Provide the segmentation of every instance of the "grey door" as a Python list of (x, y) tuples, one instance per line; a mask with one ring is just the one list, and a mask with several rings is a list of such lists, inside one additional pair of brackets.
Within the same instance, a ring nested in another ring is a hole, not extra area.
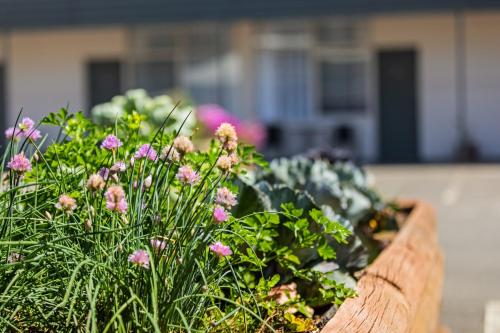
[(113, 97), (121, 93), (120, 62), (118, 61), (92, 61), (87, 64), (88, 88), (89, 95), (88, 99), (89, 109), (97, 104), (109, 101)]
[(405, 49), (403, 50), (386, 50), (378, 52), (378, 76), (379, 98), (379, 139), (380, 147), (379, 154), (381, 162), (394, 163), (409, 163), (418, 161), (417, 104), (417, 52), (413, 49)]

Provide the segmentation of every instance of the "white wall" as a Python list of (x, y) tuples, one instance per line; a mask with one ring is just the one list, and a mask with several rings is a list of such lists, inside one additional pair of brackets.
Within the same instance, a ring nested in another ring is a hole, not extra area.
[(481, 156), (486, 159), (500, 159), (500, 12), (487, 13), (468, 13), (465, 20), (466, 24), (466, 59), (467, 69), (466, 73), (467, 79), (467, 112), (468, 128), (474, 142), (478, 145)]
[(13, 123), (19, 109), (23, 106), (24, 114), (29, 115), (38, 120), (49, 112), (53, 112), (70, 103), (70, 110), (77, 111), (86, 107), (87, 91), (85, 66), (88, 60), (122, 58), (127, 50), (126, 30), (118, 28), (80, 29), (52, 30), (31, 32), (25, 31), (11, 32), (8, 37), (9, 50), (8, 57), (8, 117), (9, 123)]
[(456, 111), (454, 16), (450, 14), (423, 14), (418, 15), (377, 16), (373, 20), (372, 42), (374, 50), (382, 48), (393, 48), (416, 47), (419, 58), (419, 97), (418, 102), (419, 106), (418, 123), (420, 158), (425, 161), (452, 160), (458, 144), (457, 116)]

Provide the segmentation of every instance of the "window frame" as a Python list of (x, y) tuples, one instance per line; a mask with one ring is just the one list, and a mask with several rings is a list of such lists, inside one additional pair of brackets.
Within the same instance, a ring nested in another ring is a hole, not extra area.
[[(136, 26), (130, 30), (130, 54), (127, 66), (128, 70), (127, 83), (127, 88), (143, 88), (138, 86), (139, 80), (139, 65), (157, 61), (160, 62), (173, 62), (173, 77), (174, 87), (189, 92), (192, 82), (186, 79), (186, 72), (189, 65), (195, 59), (196, 54), (190, 51), (193, 47), (189, 43), (189, 39), (198, 32), (203, 32), (208, 31), (216, 36), (215, 38), (227, 44), (205, 44), (214, 46), (205, 49), (206, 54), (213, 53), (213, 57), (217, 58), (220, 47), (223, 53), (232, 51), (231, 30), (232, 25), (228, 23), (212, 22), (200, 22), (195, 25), (191, 23), (177, 23), (146, 25)], [(225, 96), (232, 93), (225, 90), (227, 85), (224, 78), (220, 79), (221, 73), (219, 59), (217, 59), (216, 68), (215, 79), (211, 86), (214, 91), (212, 103), (218, 103), (226, 99), (234, 99), (230, 96)], [(148, 41), (152, 38), (161, 38), (162, 34), (165, 38), (173, 37), (172, 47), (158, 48), (148, 45)], [(168, 87), (166, 91), (159, 91), (162, 89), (157, 89), (149, 93), (154, 95), (159, 93), (164, 94), (168, 92)]]
[[(371, 90), (373, 85), (372, 79), (372, 57), (370, 50), (369, 19), (364, 16), (354, 16), (352, 17), (330, 17), (319, 19), (283, 19), (260, 22), (255, 31), (256, 36), (255, 40), (256, 60), (259, 61), (260, 54), (264, 51), (272, 51), (304, 49), (307, 53), (309, 73), (307, 75), (307, 84), (310, 88), (310, 97), (307, 102), (308, 106), (305, 117), (298, 120), (292, 119), (281, 119), (283, 115), (281, 110), (276, 111), (273, 117), (280, 121), (284, 120), (288, 123), (299, 123), (304, 120), (313, 121), (318, 119), (327, 121), (340, 115), (362, 115), (369, 112), (372, 96)], [(363, 107), (357, 108), (335, 109), (327, 110), (323, 109), (321, 73), (321, 66), (322, 62), (335, 63), (344, 63), (357, 60), (363, 64), (364, 76), (364, 103)], [(318, 33), (322, 24), (329, 24), (329, 22), (342, 22), (339, 24), (358, 24), (358, 34), (359, 40), (352, 43), (320, 43)], [(300, 47), (293, 46), (289, 47), (276, 46), (263, 44), (259, 34), (274, 30), (278, 34), (280, 30), (294, 29), (298, 31), (302, 30), (309, 35), (307, 43)], [(256, 79), (256, 85), (260, 80)], [(258, 94), (255, 98), (261, 98)]]
[[(360, 39), (359, 43), (352, 43), (334, 45), (334, 43), (322, 45), (316, 42), (313, 50), (314, 68), (313, 76), (314, 76), (313, 84), (314, 98), (314, 118), (326, 119), (333, 118), (338, 115), (362, 115), (368, 112), (370, 103), (372, 83), (371, 76), (372, 57), (370, 51), (369, 23), (367, 17), (353, 17), (345, 18), (334, 17), (316, 22), (318, 27), (322, 24), (328, 24), (328, 21), (340, 21), (359, 25)], [(359, 108), (323, 109), (321, 73), (321, 64), (324, 62), (341, 64), (348, 62), (361, 62), (364, 66), (365, 77), (364, 78), (364, 106)]]

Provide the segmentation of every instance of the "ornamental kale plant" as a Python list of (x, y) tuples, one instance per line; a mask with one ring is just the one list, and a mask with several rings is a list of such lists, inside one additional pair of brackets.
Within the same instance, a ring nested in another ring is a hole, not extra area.
[(347, 161), (339, 161), (333, 162), (320, 158), (311, 158), (304, 156), (295, 156), (290, 158), (282, 158), (273, 160), (268, 168), (258, 169), (245, 177), (240, 177), (240, 186), (242, 195), (252, 198), (253, 205), (249, 206), (242, 203), (239, 208), (244, 215), (256, 211), (277, 209), (275, 202), (282, 200), (282, 192), (297, 193), (286, 200), (290, 202), (297, 199), (297, 194), (308, 196), (311, 203), (309, 208), (321, 209), (330, 218), (339, 222), (352, 232), (347, 246), (339, 246), (335, 243), (330, 244), (338, 250), (336, 262), (344, 270), (352, 274), (362, 269), (378, 255), (384, 245), (376, 239), (377, 233), (385, 231), (398, 231), (398, 226), (395, 218), (394, 205), (384, 202), (380, 196), (369, 184), (368, 178), (363, 169)]
[(32, 119), (24, 118), (5, 132), (10, 141), (3, 158), (3, 172), (0, 195), (0, 319), (2, 331), (59, 332), (251, 332), (306, 331), (315, 329), (314, 308), (334, 303), (339, 304), (346, 298), (354, 295), (347, 282), (323, 265), (311, 265), (318, 257), (326, 261), (334, 258), (351, 233), (334, 213), (316, 205), (308, 195), (286, 188), (261, 188), (277, 196), (262, 210), (249, 209), (254, 203), (247, 193), (237, 193), (236, 176), (245, 174), (254, 163), (261, 163), (262, 159), (252, 148), (238, 144), (237, 133), (231, 124), (220, 124), (207, 151), (199, 152), (182, 130), (189, 116), (173, 130), (166, 128), (177, 110), (174, 105), (160, 125), (159, 130), (146, 137), (141, 130), (141, 118), (130, 114), (115, 118), (111, 126), (95, 124), (80, 113), (70, 114), (64, 109), (45, 118), (42, 124), (59, 127), (59, 136), (44, 149), (39, 148), (45, 140)]

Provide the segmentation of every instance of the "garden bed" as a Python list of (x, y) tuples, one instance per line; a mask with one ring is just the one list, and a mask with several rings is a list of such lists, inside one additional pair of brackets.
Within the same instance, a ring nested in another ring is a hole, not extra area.
[[(3, 158), (5, 170), (0, 190), (0, 323), (14, 330), (36, 332), (181, 332), (204, 333), (247, 332), (251, 333), (284, 332), (432, 332), (437, 328), (442, 276), (442, 260), (437, 242), (432, 208), (423, 203), (387, 203), (370, 184), (370, 178), (361, 167), (322, 152), (272, 160), (268, 164), (252, 147), (239, 142), (236, 127), (224, 121), (215, 130), (212, 138), (194, 136), (194, 123), (188, 123), (189, 117), (173, 119), (174, 106), (155, 131), (141, 123), (169, 109), (170, 98), (164, 97), (143, 102), (136, 96), (121, 97), (122, 108), (113, 125), (96, 124), (79, 113), (70, 115), (65, 109), (48, 115), (41, 124), (58, 127), (60, 136), (41, 151), (46, 139), (31, 118), (23, 117), (5, 133), (9, 143)], [(145, 104), (156, 110), (139, 114), (134, 110)]]
[(440, 327), (439, 316), (444, 272), (443, 265), (443, 256), (437, 238), (435, 214), (433, 208), (425, 202), (416, 201), (401, 203), (405, 206), (412, 207), (404, 226), (394, 240), (366, 270), (358, 282), (358, 296), (345, 301), (334, 316), (320, 332), (324, 333), (350, 332), (439, 332)]

